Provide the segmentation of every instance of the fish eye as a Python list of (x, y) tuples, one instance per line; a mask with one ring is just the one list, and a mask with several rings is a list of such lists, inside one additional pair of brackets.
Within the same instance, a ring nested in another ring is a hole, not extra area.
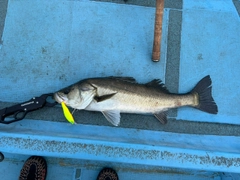
[(69, 91), (65, 91), (62, 93), (67, 94), (69, 93)]
[(72, 89), (73, 88), (66, 88), (61, 91), (65, 94), (68, 94)]
[(68, 94), (70, 91), (70, 89), (66, 89), (62, 92), (65, 94)]

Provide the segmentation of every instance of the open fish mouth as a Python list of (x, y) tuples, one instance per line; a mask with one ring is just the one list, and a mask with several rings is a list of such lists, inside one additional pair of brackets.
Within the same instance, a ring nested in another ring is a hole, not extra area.
[(64, 96), (66, 95), (60, 92), (58, 92), (54, 94), (54, 98), (57, 102), (62, 103), (60, 102), (65, 102), (66, 104), (67, 98), (68, 97)]

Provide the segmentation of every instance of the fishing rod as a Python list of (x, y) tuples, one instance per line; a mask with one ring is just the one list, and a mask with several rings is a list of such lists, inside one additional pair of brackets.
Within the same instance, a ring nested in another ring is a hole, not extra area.
[(154, 36), (153, 44), (152, 59), (154, 62), (158, 62), (160, 59), (160, 51), (161, 43), (162, 27), (163, 14), (164, 4), (164, 0), (156, 0), (156, 8), (155, 19)]

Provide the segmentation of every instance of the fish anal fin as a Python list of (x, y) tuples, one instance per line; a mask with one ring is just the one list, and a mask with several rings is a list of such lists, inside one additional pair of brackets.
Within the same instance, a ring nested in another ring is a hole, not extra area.
[(157, 88), (162, 90), (163, 91), (167, 93), (169, 93), (169, 91), (166, 87), (164, 83), (159, 79), (155, 79), (145, 84), (146, 86), (151, 87)]
[(162, 112), (154, 113), (154, 115), (162, 124), (166, 124), (167, 122), (167, 112), (165, 111), (160, 111)]
[(115, 126), (118, 126), (120, 123), (120, 116), (121, 118), (120, 113), (120, 111), (118, 110), (107, 110), (109, 111), (104, 111), (102, 112), (105, 117), (109, 122)]
[(94, 98), (97, 102), (101, 102), (109, 99), (113, 97), (116, 93), (111, 93), (113, 94), (109, 94), (101, 96), (95, 96)]

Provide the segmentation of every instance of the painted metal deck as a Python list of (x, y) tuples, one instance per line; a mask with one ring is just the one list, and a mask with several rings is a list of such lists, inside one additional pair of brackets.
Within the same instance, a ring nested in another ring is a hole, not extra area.
[(49, 167), (49, 173), (47, 179), (72, 179), (76, 180), (95, 179), (99, 171), (106, 165), (116, 169), (121, 179), (239, 179), (240, 159), (240, 115), (239, 111), (240, 81), (239, 61), (240, 53), (240, 0), (201, 0), (165, 1), (161, 55), (161, 60), (158, 64), (151, 61), (151, 56), (155, 10), (153, 1), (130, 1), (126, 4), (121, 1), (115, 1), (111, 2), (66, 0), (56, 1), (9, 0), (1, 1), (0, 32), (1, 41), (0, 50), (1, 71), (0, 76), (0, 109), (45, 93), (54, 92), (81, 79), (100, 76), (131, 76), (140, 82), (147, 82), (155, 78), (161, 78), (171, 92), (185, 93), (191, 90), (202, 77), (209, 74), (213, 82), (213, 96), (219, 108), (219, 115), (210, 115), (191, 108), (181, 108), (170, 112), (168, 125), (163, 126), (152, 116), (128, 114), (122, 114), (120, 127), (112, 127), (104, 118), (102, 114), (95, 112), (78, 111), (74, 115), (78, 125), (72, 125), (68, 124), (62, 114), (60, 106), (52, 108), (45, 108), (27, 115), (25, 120), (9, 125), (0, 124), (0, 151), (5, 155), (5, 159), (0, 164), (0, 179), (8, 180), (17, 179), (21, 167), (26, 159), (31, 155), (40, 155), (46, 157)]

